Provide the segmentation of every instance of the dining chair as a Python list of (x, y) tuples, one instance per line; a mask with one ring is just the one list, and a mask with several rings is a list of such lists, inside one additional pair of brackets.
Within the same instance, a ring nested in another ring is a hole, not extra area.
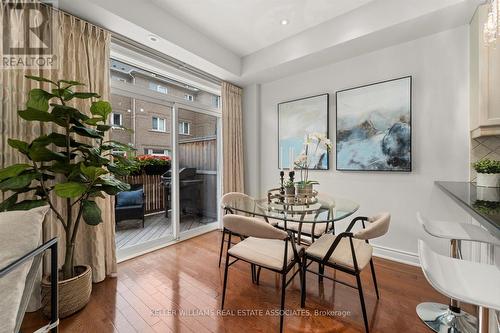
[[(243, 193), (237, 192), (229, 192), (231, 193), (224, 194), (221, 199), (220, 204), (224, 214), (236, 214), (246, 216), (256, 217), (256, 212), (260, 209), (257, 204), (255, 199), (252, 197)], [(220, 246), (219, 261), (218, 267), (220, 267), (223, 253), (224, 245), (226, 241), (227, 230), (223, 227), (223, 233)], [(249, 213), (241, 212), (231, 208), (231, 204), (235, 204), (236, 201), (240, 209), (244, 210)], [(278, 222), (267, 219), (265, 220), (272, 225), (276, 225)], [(238, 238), (243, 239), (243, 236)], [(254, 270), (251, 272), (255, 273)]]
[[(377, 297), (379, 300), (379, 294), (375, 271), (372, 257), (373, 249), (368, 240), (384, 236), (388, 231), (391, 217), (389, 213), (381, 213), (372, 217), (357, 217), (353, 219), (346, 230), (338, 235), (328, 233), (322, 236), (309, 247), (305, 251), (305, 256), (302, 262), (302, 282), (301, 307), (305, 307), (306, 293), (306, 272), (310, 272), (320, 276), (345, 285), (358, 290), (366, 332), (368, 333), (369, 329), (361, 281), (360, 274), (365, 267), (370, 264), (372, 276)], [(356, 286), (329, 277), (324, 274), (324, 266), (339, 270), (348, 274), (355, 276), (357, 284)], [(320, 267), (318, 272), (307, 269), (313, 262), (317, 262)], [(352, 230), (357, 221), (362, 223), (363, 228), (358, 231), (354, 232)], [(310, 260), (309, 264), (306, 260)]]
[[(236, 262), (241, 260), (256, 266), (281, 274), (281, 290), (280, 333), (283, 329), (285, 297), (285, 290), (288, 285), (301, 270), (300, 269), (294, 272), (291, 277), (287, 280), (287, 275), (297, 263), (301, 267), (300, 259), (303, 254), (304, 248), (296, 244), (293, 232), (287, 232), (274, 227), (265, 221), (257, 218), (228, 214), (223, 217), (223, 223), (229, 237), (225, 263), (223, 290), (221, 305), (221, 310), (223, 310), (227, 286), (228, 274), (228, 268)], [(248, 237), (232, 246), (231, 239), (232, 235), (243, 235)], [(236, 259), (229, 263), (230, 258)], [(301, 278), (303, 274), (298, 274)]]
[(330, 196), (324, 193), (318, 193), (316, 197), (320, 206), (316, 214), (311, 214), (307, 217), (305, 217), (303, 222), (283, 221), (278, 221), (277, 226), (284, 230), (289, 230), (301, 236), (298, 242), (302, 241), (302, 236), (310, 237), (311, 243), (332, 229), (334, 233), (334, 222), (314, 222), (320, 214), (326, 214), (326, 219), (333, 219), (335, 216), (335, 200)]

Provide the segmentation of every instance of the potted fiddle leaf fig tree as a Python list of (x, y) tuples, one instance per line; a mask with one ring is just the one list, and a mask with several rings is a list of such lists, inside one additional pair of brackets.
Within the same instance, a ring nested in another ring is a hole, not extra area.
[[(41, 206), (48, 205), (65, 232), (65, 237), (61, 240), (65, 247), (65, 258), (60, 274), (59, 291), (60, 317), (65, 317), (83, 308), (90, 298), (92, 276), (90, 266), (76, 266), (74, 260), (77, 237), (82, 222), (94, 227), (102, 222), (102, 213), (95, 199), (127, 190), (131, 187), (117, 178), (126, 175), (126, 170), (116, 164), (125, 165), (132, 162), (112, 151), (116, 150), (131, 150), (127, 145), (105, 139), (105, 134), (111, 128), (108, 124), (108, 118), (112, 110), (109, 102), (101, 100), (97, 93), (89, 92), (76, 92), (75, 88), (84, 85), (78, 82), (65, 80), (53, 81), (41, 77), (27, 76), (27, 78), (49, 86), (50, 90), (32, 89), (29, 94), (25, 110), (18, 111), (18, 116), (29, 122), (39, 122), (54, 130), (44, 134), (29, 142), (16, 138), (9, 139), (7, 143), (25, 157), (25, 163), (11, 165), (0, 170), (0, 190), (8, 193), (5, 200), (0, 204), (0, 211), (25, 210)], [(74, 101), (92, 99), (89, 113), (84, 113), (75, 107)], [(50, 294), (50, 284), (42, 283), (42, 294)], [(55, 197), (59, 197), (64, 204), (57, 204)], [(44, 313), (49, 312), (49, 305), (45, 304)]]

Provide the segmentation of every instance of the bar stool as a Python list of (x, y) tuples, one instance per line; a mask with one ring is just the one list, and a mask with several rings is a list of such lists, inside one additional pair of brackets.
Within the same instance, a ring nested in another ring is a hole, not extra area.
[[(500, 286), (498, 283), (500, 280), (500, 269), (494, 265), (484, 264), (462, 260), (441, 255), (431, 250), (424, 241), (419, 240), (419, 257), (422, 270), (427, 280), (431, 286), (442, 294), (453, 299), (476, 305), (482, 308), (500, 310)], [(444, 314), (443, 317), (435, 317), (432, 314), (427, 320), (422, 319), (428, 326), (435, 330), (440, 328), (440, 332), (464, 332), (463, 328), (468, 332), (477, 332), (477, 328), (474, 324), (469, 322), (462, 316), (455, 316), (455, 324), (461, 325), (459, 329), (457, 326), (449, 326), (449, 328), (443, 328), (442, 321), (448, 315)]]
[[(417, 306), (416, 310), (419, 317), (427, 326), (436, 332), (477, 332), (477, 318), (460, 309), (460, 305), (457, 300), (452, 298), (449, 305), (429, 302), (422, 303)], [(489, 232), (478, 226), (470, 224), (441, 221), (431, 221), (422, 216), (420, 213), (417, 213), (417, 219), (428, 234), (436, 237), (450, 240), (450, 256), (455, 259), (461, 259), (461, 241), (466, 241), (477, 242), (500, 246), (500, 241), (494, 237)]]

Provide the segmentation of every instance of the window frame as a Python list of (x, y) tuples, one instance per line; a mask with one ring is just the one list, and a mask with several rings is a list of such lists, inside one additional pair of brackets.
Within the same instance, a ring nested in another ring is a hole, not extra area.
[[(161, 149), (149, 148), (145, 148), (145, 152), (147, 155), (156, 156), (166, 156), (170, 157), (171, 155), (171, 151), (168, 149)], [(163, 150), (163, 154), (155, 153), (154, 154), (154, 150)], [(146, 152), (147, 150), (147, 154)]]
[[(118, 128), (123, 127), (123, 114), (122, 114), (118, 112), (112, 112), (110, 119), (111, 120), (111, 124), (113, 128)], [(115, 115), (118, 115), (120, 120), (120, 123), (118, 124), (115, 123)]]
[[(156, 116), (152, 116), (151, 130), (157, 132), (165, 133), (167, 132), (166, 127), (166, 120), (167, 119)], [(160, 125), (160, 120), (163, 121), (163, 129), (164, 130), (160, 129), (159, 123)], [(154, 128), (154, 119), (157, 119), (157, 129)]]
[[(179, 130), (179, 135), (185, 135), (190, 136), (191, 134), (191, 123), (187, 121), (180, 121), (178, 122)], [(187, 125), (187, 133), (184, 132), (184, 125)], [(181, 130), (182, 127), (182, 132)]]

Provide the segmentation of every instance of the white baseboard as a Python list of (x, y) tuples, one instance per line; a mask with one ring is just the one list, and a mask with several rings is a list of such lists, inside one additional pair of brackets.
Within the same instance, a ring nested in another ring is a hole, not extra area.
[(378, 245), (371, 244), (374, 249), (373, 255), (377, 257), (394, 261), (410, 265), (420, 267), (419, 259), (417, 254), (415, 253), (405, 251), (382, 246)]

